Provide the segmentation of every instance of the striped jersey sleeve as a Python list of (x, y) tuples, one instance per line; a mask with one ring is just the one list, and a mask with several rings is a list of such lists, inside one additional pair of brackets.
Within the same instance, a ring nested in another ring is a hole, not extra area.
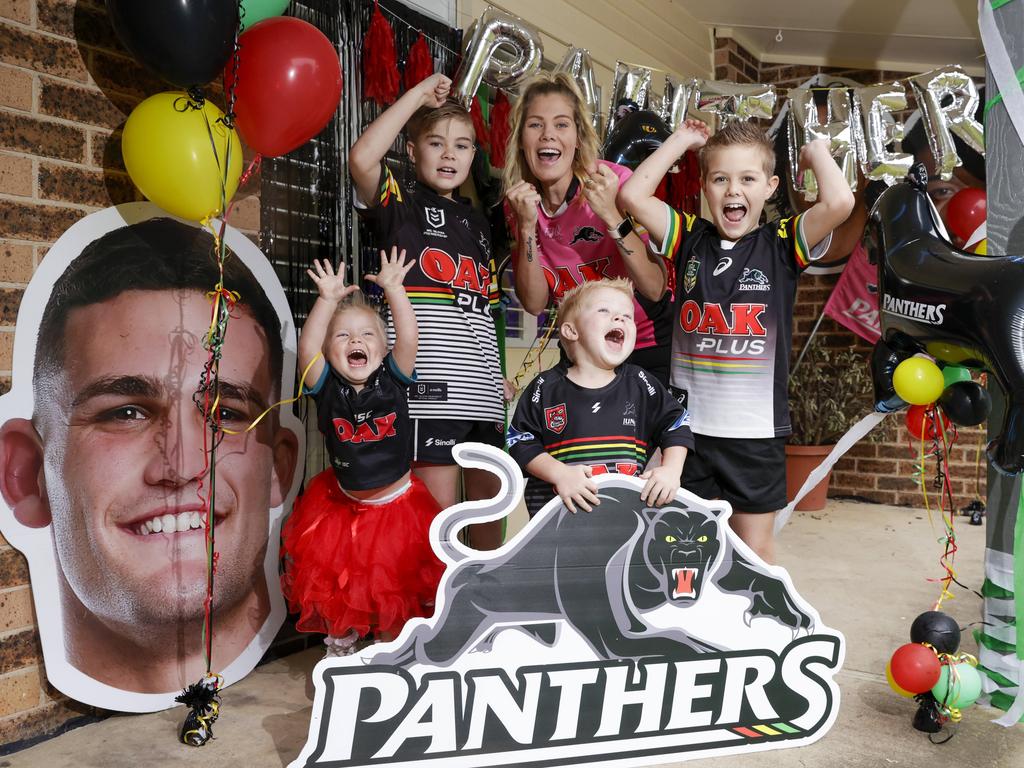
[(799, 214), (795, 216), (779, 220), (776, 231), (776, 236), (787, 244), (787, 249), (792, 258), (792, 264), (799, 273), (805, 270), (815, 261), (821, 258), (828, 249), (831, 242), (832, 232), (820, 242), (815, 244), (808, 244), (803, 229), (804, 214)]

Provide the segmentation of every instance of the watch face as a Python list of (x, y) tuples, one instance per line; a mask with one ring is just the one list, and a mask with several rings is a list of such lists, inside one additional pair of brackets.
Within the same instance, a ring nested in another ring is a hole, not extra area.
[(627, 216), (618, 226), (616, 229), (616, 234), (618, 239), (626, 238), (633, 230), (633, 224), (632, 219)]

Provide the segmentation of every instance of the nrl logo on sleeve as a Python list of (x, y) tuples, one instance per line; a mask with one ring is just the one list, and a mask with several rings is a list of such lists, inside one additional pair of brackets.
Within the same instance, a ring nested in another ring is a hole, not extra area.
[(440, 513), (431, 527), (432, 547), (446, 565), (432, 618), (412, 620), (391, 644), (368, 646), (354, 656), (325, 658), (314, 670), (315, 695), (308, 740), (292, 767), (429, 766), (464, 768), (484, 766), (656, 765), (690, 759), (801, 746), (820, 739), (837, 719), (840, 693), (834, 679), (846, 653), (842, 634), (823, 625), (816, 611), (801, 598), (783, 569), (763, 564), (730, 530), (728, 504), (702, 500), (682, 490), (665, 506), (651, 509), (640, 500), (641, 479), (608, 473), (594, 476), (601, 502), (589, 513), (572, 514), (554, 498), (517, 534), (497, 551), (481, 552), (467, 548), (456, 537), (463, 525), (503, 518), (521, 499), (524, 479), (514, 461), (494, 447), (469, 442), (452, 451), (461, 466), (490, 470), (501, 478), (501, 489), (492, 501), (461, 504)]

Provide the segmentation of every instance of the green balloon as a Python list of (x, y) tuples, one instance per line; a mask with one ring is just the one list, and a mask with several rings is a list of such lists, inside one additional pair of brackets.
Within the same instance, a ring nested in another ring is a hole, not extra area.
[(256, 23), (265, 19), (282, 15), (289, 5), (289, 0), (242, 0), (241, 6), (244, 11), (244, 15), (241, 21), (240, 32)]
[(971, 374), (969, 369), (961, 366), (945, 366), (942, 370), (945, 388), (948, 387), (954, 383), (962, 381), (971, 381)]
[(942, 666), (939, 680), (932, 689), (932, 694), (940, 705), (951, 708), (963, 709), (975, 703), (982, 692), (982, 677), (975, 667), (968, 662), (963, 661), (956, 664), (952, 682), (950, 678), (950, 668), (947, 664)]

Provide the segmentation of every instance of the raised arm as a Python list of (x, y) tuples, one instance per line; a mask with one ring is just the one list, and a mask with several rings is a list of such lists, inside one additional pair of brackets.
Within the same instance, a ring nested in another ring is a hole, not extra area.
[(817, 245), (848, 218), (853, 209), (855, 198), (840, 168), (830, 154), (828, 139), (817, 139), (803, 146), (800, 152), (800, 167), (810, 169), (815, 175), (818, 185), (818, 200), (803, 214), (802, 223), (803, 236), (810, 248)]
[(392, 246), (390, 257), (382, 250), (381, 255), (381, 267), (378, 275), (366, 275), (366, 279), (382, 288), (390, 308), (395, 330), (395, 343), (391, 351), (394, 362), (402, 373), (411, 378), (415, 368), (415, 363), (418, 347), (418, 327), (414, 311), (404, 287), (405, 276), (414, 264), (413, 260), (405, 262), (406, 252), (403, 248), (399, 253), (396, 246)]
[(652, 301), (658, 301), (664, 295), (667, 284), (667, 277), (662, 259), (652, 254), (648, 254), (647, 247), (637, 233), (631, 230), (623, 237), (617, 231), (626, 218), (617, 204), (617, 194), (619, 190), (619, 176), (607, 165), (599, 164), (585, 181), (583, 192), (591, 208), (602, 220), (608, 234), (615, 242), (631, 279), (639, 292)]
[(660, 147), (642, 162), (623, 186), (619, 196), (621, 204), (649, 233), (651, 239), (661, 245), (666, 234), (666, 220), (663, 202), (656, 197), (655, 193), (663, 177), (686, 151), (700, 148), (706, 143), (708, 136), (708, 127), (699, 120), (688, 119), (682, 123)]
[(421, 106), (439, 107), (444, 104), (451, 87), (451, 80), (443, 74), (436, 74), (427, 78), (405, 93), (390, 107), (371, 123), (351, 148), (349, 154), (349, 170), (360, 199), (368, 204), (374, 200), (380, 180), (380, 164), (407, 122)]
[[(322, 261), (314, 259), (313, 269), (307, 269), (307, 273), (317, 287), (318, 297), (304, 324), (298, 340), (298, 362), (301, 374), (322, 351), (331, 320), (340, 301), (359, 289), (353, 285), (346, 286), (344, 278), (345, 262), (341, 263), (336, 275), (329, 260)], [(318, 381), (325, 365), (325, 360), (321, 356), (310, 368), (305, 378), (304, 385), (309, 388)]]
[(516, 295), (526, 312), (535, 315), (540, 314), (548, 306), (550, 290), (541, 265), (539, 246), (537, 235), (538, 207), (541, 201), (540, 195), (533, 185), (525, 181), (519, 181), (507, 191), (506, 198), (513, 212), (514, 224), (511, 234), (515, 241), (513, 272)]

